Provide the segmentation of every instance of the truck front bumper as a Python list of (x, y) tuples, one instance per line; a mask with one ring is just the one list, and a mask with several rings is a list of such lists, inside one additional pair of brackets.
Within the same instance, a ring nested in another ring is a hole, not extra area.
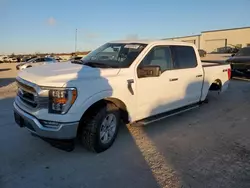
[(79, 122), (53, 122), (58, 124), (56, 125), (46, 125), (46, 120), (42, 121), (24, 111), (14, 102), (14, 114), (16, 123), (21, 127), (25, 127), (34, 134), (41, 137), (55, 139), (74, 139), (77, 135), (77, 130)]

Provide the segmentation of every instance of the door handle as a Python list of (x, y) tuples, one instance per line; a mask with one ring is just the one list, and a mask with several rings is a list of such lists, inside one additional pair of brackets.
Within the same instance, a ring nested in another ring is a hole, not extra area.
[(134, 80), (133, 79), (130, 79), (128, 80), (127, 81), (128, 86), (127, 84), (128, 89), (132, 95), (134, 95), (134, 91), (133, 90), (132, 85), (134, 82)]
[(177, 81), (179, 79), (177, 78), (170, 78), (169, 81)]
[(199, 77), (202, 77), (202, 75), (196, 75), (197, 79)]
[(130, 79), (126, 81), (128, 82), (126, 83), (130, 84), (134, 83), (134, 80), (132, 79)]

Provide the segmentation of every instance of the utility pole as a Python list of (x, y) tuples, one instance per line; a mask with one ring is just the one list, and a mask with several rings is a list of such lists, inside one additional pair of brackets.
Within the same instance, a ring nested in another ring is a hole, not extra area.
[(76, 55), (77, 47), (77, 30), (76, 28), (75, 35), (75, 53)]

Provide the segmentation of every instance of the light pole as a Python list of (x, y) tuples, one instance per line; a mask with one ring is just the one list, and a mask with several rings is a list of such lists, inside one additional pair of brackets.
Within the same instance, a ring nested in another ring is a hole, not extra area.
[(75, 35), (75, 53), (76, 55), (77, 47), (77, 30), (76, 28)]

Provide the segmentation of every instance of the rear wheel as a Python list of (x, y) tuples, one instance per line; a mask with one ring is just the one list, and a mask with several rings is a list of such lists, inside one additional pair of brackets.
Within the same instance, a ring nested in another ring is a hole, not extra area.
[(121, 121), (120, 116), (120, 110), (114, 104), (110, 103), (107, 104), (101, 108), (95, 111), (90, 112), (90, 114), (84, 117), (81, 123), (84, 123), (82, 124), (81, 141), (82, 143), (86, 149), (91, 150), (98, 153), (106, 150), (111, 147), (115, 140), (116, 139), (119, 127)]
[(231, 72), (230, 79), (234, 79), (232, 78), (236, 75), (235, 74), (232, 70)]

